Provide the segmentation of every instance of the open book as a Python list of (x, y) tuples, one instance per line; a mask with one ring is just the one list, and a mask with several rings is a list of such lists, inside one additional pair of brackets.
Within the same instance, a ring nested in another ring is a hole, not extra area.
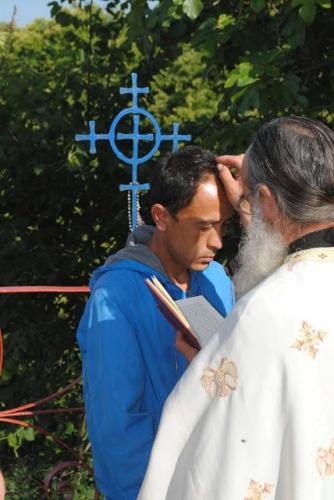
[(221, 329), (224, 318), (220, 314), (206, 299), (203, 295), (188, 298), (174, 301), (157, 278), (154, 276), (150, 279), (144, 279), (156, 299), (159, 309), (173, 327), (184, 334), (188, 343), (194, 347), (199, 349), (207, 344), (213, 333)]

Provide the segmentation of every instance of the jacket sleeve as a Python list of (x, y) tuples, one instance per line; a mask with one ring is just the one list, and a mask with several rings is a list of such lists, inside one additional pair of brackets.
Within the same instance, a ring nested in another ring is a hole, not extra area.
[(145, 382), (145, 365), (135, 331), (131, 310), (127, 314), (123, 311), (128, 305), (117, 296), (112, 296), (109, 290), (101, 288), (95, 291), (88, 304), (79, 328), (78, 337), (83, 357), (83, 371), (85, 400), (89, 438), (92, 446), (95, 478), (98, 488), (108, 499), (119, 500), (132, 500), (136, 498), (144, 476), (154, 438), (153, 417), (143, 410), (143, 397)]

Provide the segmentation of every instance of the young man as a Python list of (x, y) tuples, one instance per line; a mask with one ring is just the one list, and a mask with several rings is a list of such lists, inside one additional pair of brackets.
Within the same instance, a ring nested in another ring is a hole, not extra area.
[(234, 212), (221, 186), (214, 155), (197, 147), (190, 146), (163, 159), (155, 169), (151, 185), (151, 211), (156, 227), (142, 226), (130, 236), (126, 247), (108, 259), (105, 265), (96, 270), (90, 284), (93, 290), (77, 332), (83, 361), (84, 394), (89, 436), (92, 446), (96, 485), (108, 500), (135, 500), (143, 479), (165, 400), (187, 367), (186, 359), (175, 349), (175, 333), (160, 312), (144, 279), (156, 275), (175, 300), (196, 295), (203, 295), (225, 317), (233, 305), (233, 288), (221, 265), (212, 260), (222, 245), (223, 230)]
[[(252, 216), (240, 254), (240, 268), (234, 277), (237, 295), (241, 298), (225, 322), (223, 331), (217, 333), (197, 356), (167, 401), (145, 481), (140, 496), (140, 500), (332, 500), (334, 496), (334, 323), (333, 306), (334, 260), (334, 133), (319, 122), (305, 118), (278, 118), (261, 127), (246, 153), (238, 180), (234, 181), (223, 167), (222, 178), (229, 186), (227, 190), (232, 200), (241, 186), (243, 193), (235, 207)], [(221, 157), (220, 161), (236, 165), (238, 158)]]

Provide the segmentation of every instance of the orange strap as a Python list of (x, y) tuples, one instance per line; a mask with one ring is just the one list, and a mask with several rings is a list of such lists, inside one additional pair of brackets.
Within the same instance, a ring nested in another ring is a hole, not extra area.
[(0, 293), (4, 294), (19, 293), (40, 293), (44, 292), (61, 293), (88, 293), (91, 289), (87, 286), (6, 286), (4, 287), (0, 287)]

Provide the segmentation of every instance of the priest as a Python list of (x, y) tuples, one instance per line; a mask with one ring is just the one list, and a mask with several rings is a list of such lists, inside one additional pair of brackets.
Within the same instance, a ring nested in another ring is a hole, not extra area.
[[(239, 212), (251, 219), (239, 252), (239, 268), (235, 276), (235, 287), (240, 300), (225, 321), (223, 330), (216, 333), (205, 348), (197, 354), (167, 401), (145, 479), (139, 496), (141, 500), (333, 500), (334, 492), (334, 133), (320, 122), (305, 118), (288, 118), (282, 117), (263, 125), (256, 134), (243, 159), (238, 178), (233, 180), (227, 167), (242, 159), (222, 157), (221, 177)], [(190, 361), (196, 352), (185, 348)]]

